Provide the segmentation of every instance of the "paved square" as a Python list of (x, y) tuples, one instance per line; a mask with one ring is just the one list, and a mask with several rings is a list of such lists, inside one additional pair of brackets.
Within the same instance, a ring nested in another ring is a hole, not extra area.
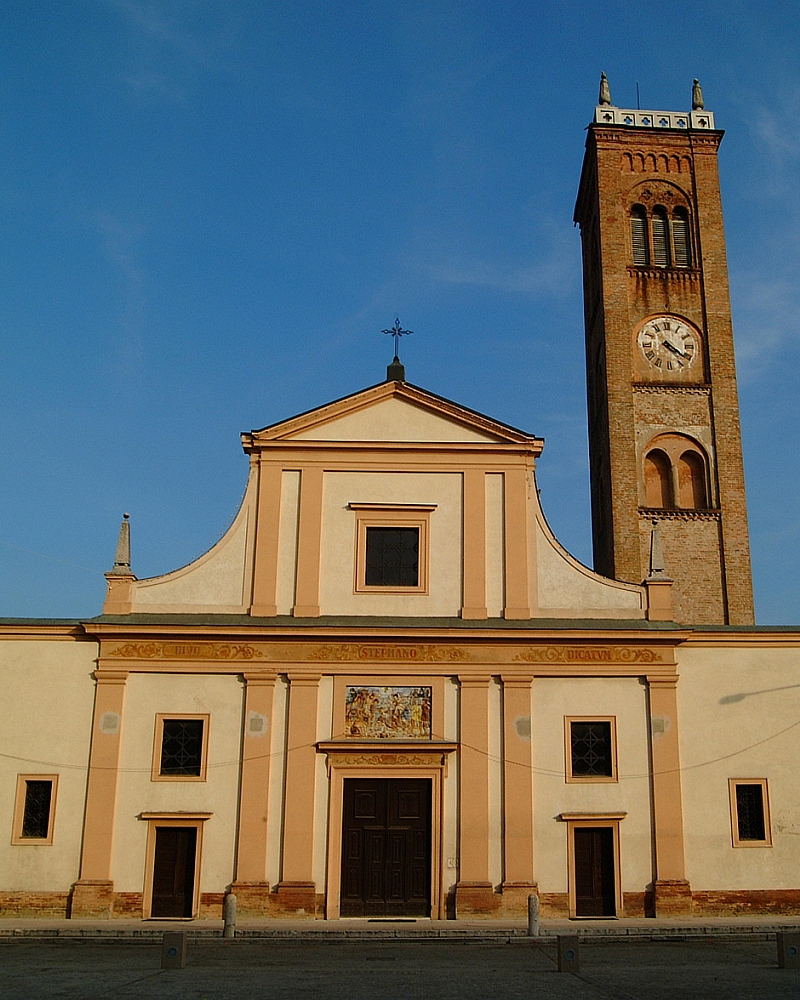
[(684, 943), (612, 943), (581, 946), (581, 970), (578, 976), (556, 972), (555, 942), (540, 946), (528, 941), (500, 944), (425, 942), (328, 943), (253, 941), (189, 943), (187, 968), (168, 971), (160, 970), (160, 947), (151, 944), (9, 941), (0, 945), (0, 996), (5, 1000), (49, 998), (68, 1000), (141, 1000), (290, 998), (294, 1000), (487, 1000), (546, 998), (565, 1000), (751, 1000), (755, 997), (771, 1000), (796, 1000), (800, 995), (800, 971), (778, 969), (775, 941), (728, 942), (715, 939)]

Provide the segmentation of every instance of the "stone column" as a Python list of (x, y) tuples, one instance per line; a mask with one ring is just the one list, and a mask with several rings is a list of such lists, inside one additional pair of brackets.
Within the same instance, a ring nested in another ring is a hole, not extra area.
[(667, 678), (648, 677), (648, 689), (651, 739), (653, 814), (654, 820), (655, 862), (654, 901), (656, 916), (678, 916), (691, 914), (692, 898), (690, 885), (686, 878), (685, 867), (680, 761), (678, 731), (677, 690), (678, 677)]
[(244, 678), (246, 682), (239, 809), (239, 824), (236, 878), (231, 890), (237, 895), (237, 911), (245, 917), (270, 914), (269, 885), (266, 878), (269, 793), (270, 789), (272, 709), (276, 675), (265, 673), (245, 673)]
[(463, 603), (461, 615), (464, 619), (487, 619), (486, 594), (486, 478), (483, 469), (470, 469), (463, 472)]
[(253, 575), (253, 587), (250, 614), (254, 616), (275, 616), (277, 612), (277, 586), (282, 485), (282, 467), (271, 465), (262, 460), (259, 464), (259, 476)]
[(533, 859), (533, 801), (531, 715), (531, 692), (532, 676), (503, 676), (504, 752), (503, 757), (505, 864), (503, 891), (503, 911), (523, 917), (527, 912), (528, 896), (535, 890)]
[(456, 888), (456, 918), (491, 916), (499, 905), (499, 898), (494, 892), (489, 876), (489, 774), (488, 693), (491, 676), (460, 676), (460, 751), (459, 756), (460, 792), (460, 824), (459, 879)]
[(110, 918), (113, 912), (114, 890), (111, 874), (113, 837), (115, 819), (122, 717), (127, 671), (108, 671), (96, 670), (94, 674), (96, 683), (81, 862), (80, 879), (73, 885), (70, 914), (73, 919), (85, 919)]
[(316, 749), (319, 684), (322, 674), (290, 673), (289, 710), (288, 722), (282, 879), (277, 888), (279, 911), (286, 915), (314, 917), (316, 912), (316, 887), (313, 870), (316, 776)]
[(528, 552), (529, 538), (527, 515), (528, 480), (526, 469), (512, 469), (505, 472), (504, 478), (505, 588), (504, 619), (531, 619), (530, 605)]
[(300, 490), (297, 561), (296, 595), (292, 614), (297, 617), (318, 617), (320, 613), (319, 599), (323, 486), (323, 470), (319, 467), (302, 468)]

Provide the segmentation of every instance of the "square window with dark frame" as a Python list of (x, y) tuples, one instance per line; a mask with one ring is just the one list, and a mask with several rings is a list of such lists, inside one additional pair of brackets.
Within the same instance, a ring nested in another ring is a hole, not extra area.
[(768, 841), (766, 820), (765, 799), (765, 788), (763, 782), (735, 782), (735, 813), (737, 838), (738, 842), (763, 843)]
[(571, 776), (575, 778), (614, 778), (614, 761), (612, 727), (610, 721), (571, 721), (570, 726)]
[(164, 719), (159, 772), (161, 776), (182, 777), (200, 777), (203, 769), (203, 748), (204, 720), (200, 719)]
[(420, 533), (418, 527), (366, 527), (365, 585), (369, 586), (406, 587), (419, 587), (419, 550)]

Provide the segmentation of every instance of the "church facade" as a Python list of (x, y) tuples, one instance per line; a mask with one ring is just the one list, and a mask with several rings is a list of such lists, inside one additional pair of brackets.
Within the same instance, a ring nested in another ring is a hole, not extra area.
[(800, 630), (754, 626), (734, 361), (716, 158), (721, 136), (696, 87), (692, 113), (616, 109), (604, 86), (589, 134), (576, 211), (583, 242), (595, 572), (580, 564), (556, 541), (541, 510), (535, 476), (544, 441), (409, 383), (397, 358), (378, 385), (241, 437), (251, 468), (242, 507), (221, 541), (194, 563), (161, 577), (138, 580), (131, 570), (129, 526), (125, 520), (102, 615), (80, 621), (0, 620), (0, 666), (5, 688), (0, 745), (0, 914), (84, 918), (220, 916), (226, 893), (235, 893), (240, 917), (523, 919), (530, 894), (538, 895), (543, 917), (676, 916), (800, 912), (796, 848), (800, 808), (794, 764), (800, 682)]

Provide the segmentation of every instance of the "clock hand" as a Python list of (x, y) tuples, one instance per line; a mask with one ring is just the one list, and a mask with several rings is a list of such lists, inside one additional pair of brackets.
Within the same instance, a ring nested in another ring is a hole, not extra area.
[(679, 350), (670, 342), (666, 338), (663, 342), (664, 346), (678, 356), (687, 359), (688, 355), (683, 352)]

